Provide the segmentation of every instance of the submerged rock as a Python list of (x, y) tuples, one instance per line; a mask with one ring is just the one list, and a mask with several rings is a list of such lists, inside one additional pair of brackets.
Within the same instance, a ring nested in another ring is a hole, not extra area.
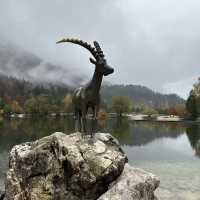
[(70, 135), (66, 135), (63, 133), (54, 133), (54, 134), (31, 143), (26, 143), (13, 147), (10, 153), (9, 164), (9, 169), (7, 173), (6, 184), (6, 193), (5, 195), (7, 200), (19, 200), (26, 199), (37, 200), (41, 199), (50, 200), (58, 199), (75, 200), (95, 200), (105, 192), (107, 191), (110, 184), (119, 177), (122, 172), (127, 161), (127, 157), (121, 149), (118, 143), (110, 134), (100, 133), (96, 134), (93, 139), (81, 136), (81, 133), (75, 133)]

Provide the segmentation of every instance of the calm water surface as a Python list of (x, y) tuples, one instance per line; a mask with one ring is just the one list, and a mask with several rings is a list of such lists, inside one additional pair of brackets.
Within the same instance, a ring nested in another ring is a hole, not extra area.
[[(106, 122), (102, 121), (99, 122), (98, 131), (109, 132), (113, 134), (120, 142), (129, 159), (130, 164), (136, 167), (140, 167), (153, 173), (160, 177), (161, 182), (160, 189), (156, 192), (161, 199), (190, 200), (200, 200), (200, 128), (197, 124), (144, 122), (131, 122), (126, 119), (121, 120), (111, 119)], [(37, 139), (50, 134), (56, 131), (61, 131), (67, 133), (73, 132), (74, 128), (74, 122), (72, 118), (38, 118), (34, 119), (22, 119), (0, 120), (0, 188), (3, 188), (3, 182), (7, 168), (8, 154), (13, 145)]]

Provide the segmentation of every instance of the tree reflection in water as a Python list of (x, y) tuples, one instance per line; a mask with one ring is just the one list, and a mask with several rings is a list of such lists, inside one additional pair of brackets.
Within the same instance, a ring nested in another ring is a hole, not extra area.
[(115, 137), (119, 140), (121, 144), (125, 144), (126, 143), (130, 140), (131, 140), (131, 136), (130, 125), (127, 119), (128, 118), (121, 118), (119, 117), (118, 119), (117, 117), (112, 125), (111, 130), (112, 135)]
[[(130, 121), (126, 118), (114, 118), (107, 121), (98, 121), (98, 125), (96, 128), (97, 131), (113, 133), (111, 134), (118, 139), (121, 145), (136, 146), (144, 146), (158, 139), (173, 138), (175, 139), (184, 134), (187, 133), (187, 137), (189, 141), (197, 156), (200, 157), (200, 126), (196, 124), (173, 123), (161, 122), (163, 123), (155, 122), (139, 122)], [(42, 117), (37, 118), (25, 119), (0, 119), (0, 188), (1, 186), (1, 181), (5, 175), (8, 159), (8, 153), (13, 146), (25, 142), (32, 141), (37, 139), (48, 135), (55, 132), (63, 132), (67, 134), (74, 132), (74, 121), (73, 117), (54, 118)]]
[(116, 119), (112, 121), (109, 123), (110, 127), (108, 128), (111, 132), (120, 142), (123, 145), (138, 146), (145, 145), (157, 139), (162, 138), (170, 137), (171, 138), (176, 138), (185, 132), (186, 126), (185, 124), (177, 123), (167, 123), (151, 122), (131, 121), (131, 122), (126, 118), (122, 118), (124, 119)]
[(186, 130), (187, 135), (189, 140), (192, 147), (195, 151), (196, 155), (200, 158), (200, 126), (197, 124), (192, 124), (188, 126)]
[[(199, 156), (199, 151), (200, 127), (194, 124), (174, 123), (176, 122), (171, 123), (147, 122), (139, 122), (130, 121), (126, 118), (114, 118), (107, 121), (98, 121), (98, 126), (96, 127), (96, 131), (109, 132), (113, 134), (113, 136), (117, 138), (122, 145), (138, 146), (145, 145), (157, 139), (162, 138), (176, 138), (182, 134), (186, 132), (191, 145)], [(58, 118), (54, 118), (40, 117), (40, 118), (0, 120), (0, 153), (3, 151), (9, 151), (13, 145), (18, 144), (24, 142), (35, 140), (42, 137), (46, 136), (54, 132), (59, 131), (64, 132), (67, 134), (74, 132), (74, 120), (72, 117)]]
[(32, 141), (37, 139), (48, 135), (52, 133), (62, 131), (62, 132), (71, 133), (74, 131), (74, 127), (73, 118), (61, 118), (57, 119), (53, 118), (41, 117), (40, 118), (18, 119), (8, 119), (2, 120), (4, 121), (0, 123), (0, 152), (3, 151), (10, 150), (12, 146), (23, 142)]

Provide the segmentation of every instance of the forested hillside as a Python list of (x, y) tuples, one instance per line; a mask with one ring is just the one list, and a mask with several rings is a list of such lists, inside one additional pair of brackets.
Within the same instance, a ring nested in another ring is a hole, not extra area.
[(57, 85), (55, 84), (37, 84), (24, 80), (20, 80), (16, 78), (4, 76), (5, 75), (0, 75), (0, 109), (2, 109), (6, 112), (16, 112), (18, 113), (31, 110), (37, 112), (60, 112), (63, 108), (63, 101), (65, 96), (70, 93), (70, 89), (66, 85), (62, 84)]
[[(68, 105), (71, 101), (70, 97), (69, 97), (73, 89), (65, 84), (56, 84), (50, 83), (38, 84), (30, 82), (26, 80), (22, 80), (12, 77), (8, 77), (4, 75), (0, 75), (0, 109), (2, 109), (6, 112), (37, 112), (45, 113), (50, 112), (60, 112), (69, 110)], [(101, 92), (102, 94), (102, 99), (107, 108), (111, 108), (111, 101), (113, 96), (119, 96), (117, 95), (128, 96), (133, 102), (134, 107), (142, 104), (150, 106), (154, 108), (167, 107), (184, 104), (184, 100), (174, 94), (166, 95), (154, 92), (146, 87), (134, 85), (111, 85), (113, 86), (104, 85)]]
[(184, 104), (185, 101), (181, 98), (175, 94), (162, 94), (154, 91), (146, 87), (138, 85), (104, 85), (102, 89), (102, 94), (104, 98), (104, 99), (107, 103), (111, 102), (112, 98), (112, 96), (122, 95), (123, 96), (127, 96), (132, 100), (134, 104), (146, 104), (153, 107), (157, 108), (158, 107), (168, 107), (177, 105), (182, 104)]

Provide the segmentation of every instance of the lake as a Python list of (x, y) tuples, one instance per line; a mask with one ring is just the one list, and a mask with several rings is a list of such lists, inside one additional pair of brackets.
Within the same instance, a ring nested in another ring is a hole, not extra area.
[[(101, 120), (98, 124), (97, 131), (109, 132), (118, 139), (129, 159), (129, 163), (135, 167), (139, 167), (153, 173), (159, 177), (161, 181), (160, 189), (156, 192), (161, 199), (192, 200), (200, 200), (200, 125), (189, 123), (178, 123), (174, 122), (170, 123), (162, 122), (138, 122), (128, 121), (125, 117), (122, 120), (110, 119), (106, 122)], [(45, 118), (39, 117), (32, 119), (0, 119), (0, 188), (3, 188), (4, 183), (3, 182), (7, 168), (8, 158), (8, 153), (12, 147), (12, 146), (23, 142), (32, 141), (57, 131), (61, 131), (68, 134), (73, 132), (74, 128), (74, 119), (69, 117), (61, 118)]]

